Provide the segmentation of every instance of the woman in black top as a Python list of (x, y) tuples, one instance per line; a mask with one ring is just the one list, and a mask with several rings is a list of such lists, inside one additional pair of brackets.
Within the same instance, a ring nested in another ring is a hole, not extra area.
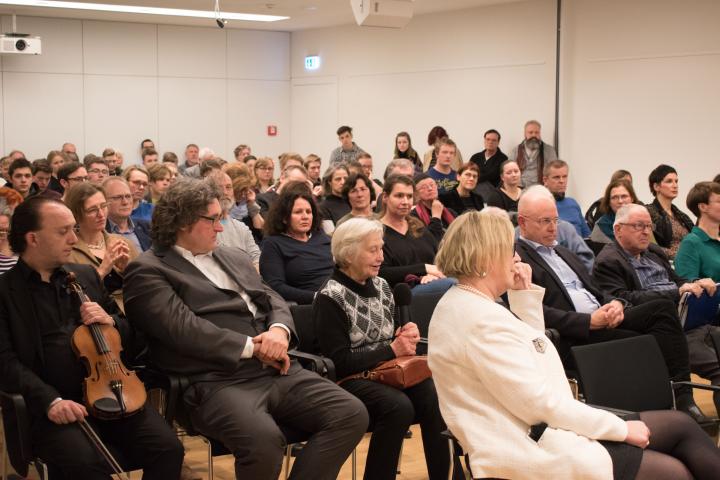
[(384, 260), (379, 274), (393, 286), (403, 281), (413, 286), (413, 294), (446, 290), (455, 283), (455, 279), (446, 279), (442, 272), (434, 264), (434, 259), (443, 231), (440, 219), (433, 216), (426, 227), (419, 219), (409, 215), (413, 205), (414, 185), (412, 178), (402, 175), (391, 175), (386, 181), (383, 188), (384, 197), (383, 210), (380, 220), (386, 226), (383, 245)]
[(422, 172), (422, 162), (418, 154), (412, 146), (412, 142), (408, 133), (403, 131), (398, 133), (395, 138), (394, 158), (405, 158), (409, 160), (413, 163), (416, 173)]
[(518, 223), (516, 220), (519, 200), (522, 190), (520, 186), (521, 180), (521, 173), (517, 162), (511, 160), (507, 160), (500, 166), (501, 176), (501, 184), (492, 197), (486, 199), (487, 205), (497, 207), (502, 209), (508, 211), (514, 224)]
[(286, 300), (302, 304), (311, 304), (315, 294), (332, 272), (333, 262), (330, 250), (330, 239), (320, 228), (321, 220), (311, 194), (306, 186), (301, 184), (289, 189), (284, 189), (269, 211), (268, 218), (265, 224), (265, 237), (261, 245), (260, 274), (269, 285)]
[[(342, 379), (371, 369), (381, 362), (401, 356), (415, 355), (420, 332), (412, 321), (402, 326), (396, 321), (394, 300), (389, 284), (377, 275), (383, 259), (383, 226), (379, 221), (355, 218), (343, 223), (333, 234), (332, 251), (337, 264), (332, 276), (318, 293), (313, 310), (316, 333), (322, 352), (333, 360), (338, 378)], [(364, 480), (394, 480), (404, 434), (412, 423), (420, 423), (429, 478), (433, 480), (446, 479), (450, 458), (441, 433), (445, 428), (439, 409), (437, 396), (432, 377), (403, 390), (362, 378), (352, 378), (341, 382), (342, 387), (362, 400), (368, 410), (372, 432), (364, 474)], [(461, 468), (455, 468), (457, 479), (464, 478)]]
[(340, 219), (350, 212), (350, 206), (342, 196), (342, 190), (345, 182), (349, 175), (347, 167), (343, 165), (330, 166), (324, 175), (322, 181), (325, 198), (319, 205), (320, 212), (324, 220), (331, 220), (334, 227)]
[(484, 207), (484, 202), (482, 196), (474, 192), (478, 182), (479, 170), (476, 164), (469, 162), (462, 166), (457, 173), (459, 183), (454, 189), (440, 196), (440, 201), (448, 208), (455, 212), (456, 216), (468, 210), (474, 210), (481, 211)]
[(649, 178), (650, 191), (655, 198), (651, 204), (647, 205), (654, 227), (653, 234), (658, 245), (662, 247), (670, 259), (674, 259), (681, 241), (690, 231), (694, 225), (690, 218), (672, 203), (678, 194), (678, 176), (676, 170), (670, 166), (661, 164), (650, 173)]

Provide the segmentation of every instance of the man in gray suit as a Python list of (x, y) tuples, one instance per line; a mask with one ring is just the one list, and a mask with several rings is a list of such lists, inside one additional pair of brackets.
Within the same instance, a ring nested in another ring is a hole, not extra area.
[(276, 479), (280, 473), (285, 439), (278, 425), (311, 434), (310, 438), (295, 462), (291, 479), (335, 479), (343, 463), (366, 431), (368, 420), (366, 409), (360, 401), (331, 382), (305, 370), (287, 356), (288, 347), (297, 341), (292, 318), (283, 299), (263, 283), (246, 252), (216, 245), (216, 236), (222, 229), (221, 192), (212, 182), (183, 178), (172, 185), (155, 207), (152, 230), (153, 248), (144, 253), (126, 269), (124, 291), (126, 313), (131, 322), (147, 336), (151, 361), (162, 370), (188, 376), (192, 382), (184, 397), (193, 425), (198, 431), (223, 443), (235, 456), (235, 477), (255, 480)]

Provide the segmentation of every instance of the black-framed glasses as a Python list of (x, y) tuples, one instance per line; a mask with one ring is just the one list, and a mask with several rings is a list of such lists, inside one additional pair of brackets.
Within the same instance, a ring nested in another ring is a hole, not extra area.
[(206, 220), (210, 222), (214, 225), (219, 225), (223, 217), (221, 213), (216, 216), (199, 215), (199, 218)]
[(635, 222), (637, 223), (618, 223), (621, 225), (627, 226), (632, 228), (635, 232), (640, 232), (646, 229), (650, 230), (650, 231), (654, 230), (654, 225), (655, 224), (651, 223)]

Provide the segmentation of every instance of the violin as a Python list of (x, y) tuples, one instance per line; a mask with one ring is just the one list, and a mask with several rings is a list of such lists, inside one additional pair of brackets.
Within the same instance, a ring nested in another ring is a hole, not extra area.
[[(148, 397), (144, 385), (134, 372), (125, 366), (120, 357), (122, 346), (119, 332), (111, 325), (94, 323), (77, 327), (72, 336), (72, 347), (76, 355), (83, 363), (88, 371), (84, 383), (84, 399), (86, 407), (94, 417), (106, 420), (117, 419), (133, 415), (143, 408)], [(76, 279), (75, 273), (69, 272), (67, 279), (68, 287), (79, 296), (81, 303), (91, 302)]]

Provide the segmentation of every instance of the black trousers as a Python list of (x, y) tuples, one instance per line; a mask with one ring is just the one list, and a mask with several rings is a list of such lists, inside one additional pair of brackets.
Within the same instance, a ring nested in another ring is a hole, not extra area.
[(330, 381), (306, 370), (298, 369), (286, 376), (275, 374), (252, 379), (214, 389), (203, 396), (200, 385), (192, 386), (186, 394), (186, 402), (199, 405), (189, 411), (193, 425), (199, 432), (224, 444), (235, 456), (236, 479), (276, 480), (280, 473), (286, 440), (278, 425), (309, 433), (309, 439), (295, 461), (290, 479), (334, 480), (343, 464), (366, 431), (368, 422), (367, 411), (360, 401)]
[[(118, 420), (104, 421), (88, 418), (88, 422), (103, 441), (110, 449), (119, 451), (129, 466), (143, 468), (143, 480), (166, 480), (179, 478), (184, 455), (184, 450), (175, 433), (153, 407), (146, 406), (143, 410), (130, 417)], [(106, 480), (110, 478), (111, 468), (90, 442), (78, 424), (57, 425), (45, 417), (35, 421), (32, 430), (32, 440), (34, 453), (50, 465), (60, 470), (65, 479)]]
[[(447, 440), (441, 437), (441, 433), (446, 427), (440, 413), (437, 395), (432, 379), (428, 379), (415, 386), (401, 390), (379, 383), (362, 379), (344, 381), (343, 387), (361, 400), (367, 409), (370, 417), (370, 427), (373, 432), (370, 443), (364, 473), (364, 480), (395, 480), (398, 460), (404, 436), (410, 426), (415, 423), (420, 424), (426, 462), (430, 480), (446, 480), (450, 462)], [(456, 460), (456, 478), (464, 478), (459, 461)]]

